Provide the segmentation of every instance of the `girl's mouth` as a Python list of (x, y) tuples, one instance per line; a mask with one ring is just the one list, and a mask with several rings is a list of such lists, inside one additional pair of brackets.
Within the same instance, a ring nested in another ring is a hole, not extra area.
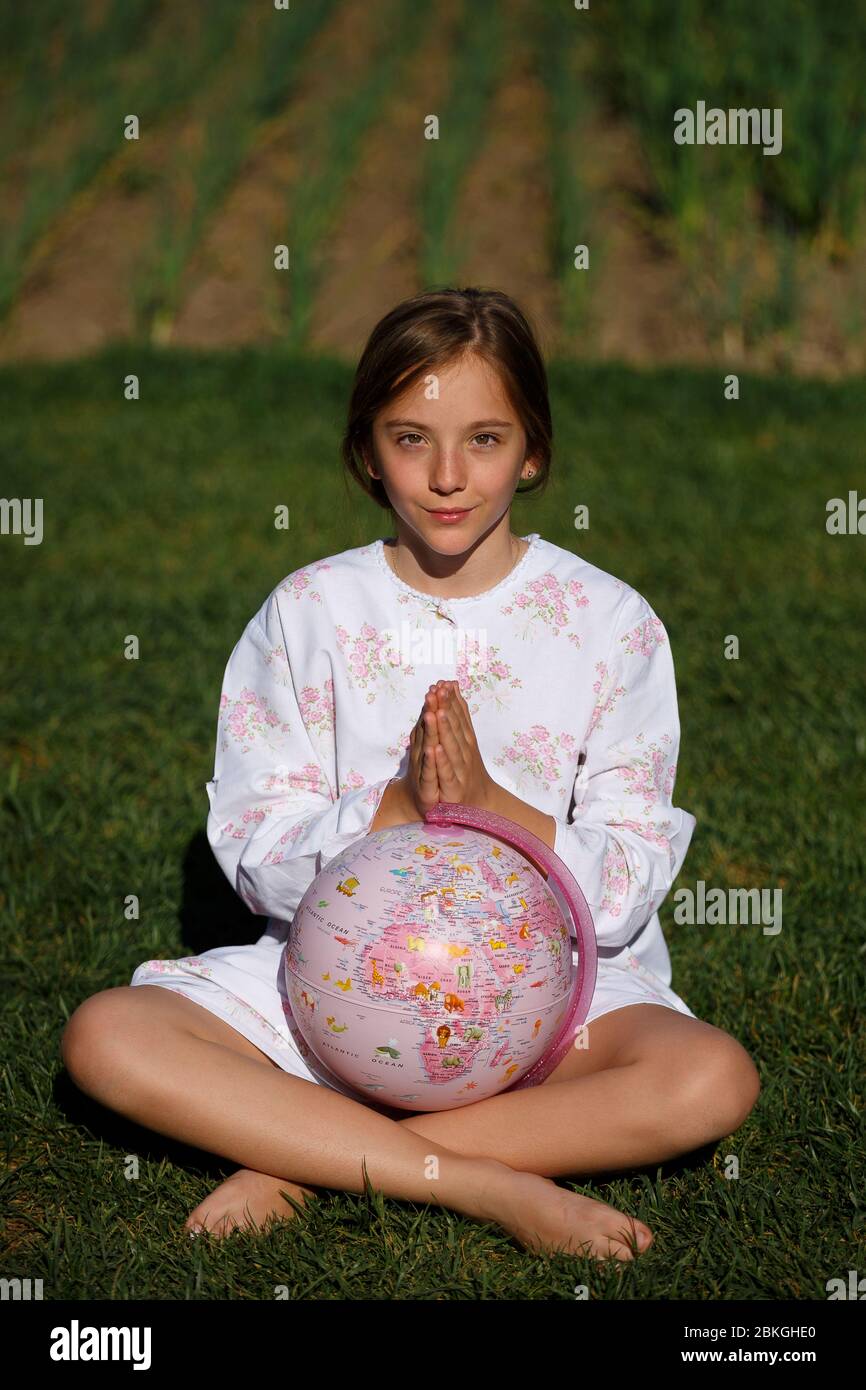
[(474, 508), (460, 509), (444, 510), (446, 509), (429, 510), (429, 514), (441, 522), (452, 523), (457, 522), (469, 515)]

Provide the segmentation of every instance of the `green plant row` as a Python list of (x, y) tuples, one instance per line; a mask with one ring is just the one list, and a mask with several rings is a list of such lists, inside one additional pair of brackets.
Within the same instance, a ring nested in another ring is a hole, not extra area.
[(72, 197), (90, 184), (108, 160), (123, 148), (125, 116), (136, 115), (144, 132), (164, 121), (195, 88), (229, 46), (244, 11), (235, 0), (210, 0), (200, 18), (194, 47), (182, 42), (172, 26), (180, 22), (185, 34), (189, 15), (170, 15), (166, 25), (153, 24), (141, 44), (136, 48), (141, 11), (136, 0), (127, 36), (131, 44), (126, 63), (108, 62), (89, 102), (83, 102), (83, 130), (61, 161), (31, 165), (23, 207), (17, 218), (0, 232), (0, 322), (7, 315), (16, 295), (32, 248)]

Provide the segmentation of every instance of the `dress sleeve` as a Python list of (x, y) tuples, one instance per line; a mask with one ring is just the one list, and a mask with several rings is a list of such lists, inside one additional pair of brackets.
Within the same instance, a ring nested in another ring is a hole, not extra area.
[(319, 684), (301, 678), (297, 667), (305, 663), (291, 657), (278, 606), (273, 594), (258, 615), (251, 619), (227, 661), (220, 699), (213, 778), (206, 785), (210, 808), (207, 820), (207, 837), (220, 866), (244, 903), (255, 913), (290, 921), (308, 885), (332, 857), (367, 833), (391, 777), (367, 784), (354, 772), (342, 789), (336, 785), (333, 681), (323, 667)]
[(554, 849), (572, 871), (586, 897), (595, 924), (599, 948), (623, 948), (660, 906), (680, 871), (696, 824), (695, 816), (672, 805), (680, 732), (673, 661), (666, 630), (647, 602), (634, 590), (625, 599), (607, 660), (596, 663), (596, 702), (584, 740), (585, 759), (574, 782), (572, 815), (568, 821), (557, 818)]

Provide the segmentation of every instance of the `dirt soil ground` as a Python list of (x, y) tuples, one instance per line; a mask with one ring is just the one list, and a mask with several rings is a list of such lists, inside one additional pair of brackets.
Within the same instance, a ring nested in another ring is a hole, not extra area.
[[(677, 362), (833, 377), (866, 371), (866, 257), (836, 263), (819, 247), (798, 254), (801, 306), (794, 328), (752, 341), (737, 322), (712, 332), (680, 261), (647, 218), (648, 180), (635, 130), (590, 98), (577, 171), (590, 211), (587, 227), (575, 230), (574, 241), (591, 245), (591, 264), (584, 329), (565, 336), (560, 319), (560, 279), (549, 265), (551, 199), (546, 151), (551, 116), (545, 86), (534, 61), (525, 0), (507, 0), (504, 64), (453, 210), (462, 260), (454, 283), (503, 288), (528, 310), (547, 354), (648, 366)], [(273, 246), (290, 240), (295, 192), (315, 167), (322, 111), (366, 71), (375, 47), (370, 8), (345, 1), (315, 35), (290, 106), (260, 126), (227, 195), (212, 215), (180, 278), (177, 314), (150, 327), (155, 341), (204, 348), (275, 342), (282, 333)], [(30, 254), (17, 298), (0, 331), (0, 361), (73, 357), (133, 336), (137, 330), (135, 281), (158, 239), (160, 210), (166, 197), (181, 216), (188, 214), (194, 192), (189, 169), (205, 135), (206, 94), (184, 114), (123, 147), (82, 193), (71, 199)], [(362, 144), (335, 223), (323, 244), (307, 342), (312, 350), (355, 361), (374, 322), (398, 300), (417, 290), (418, 192), (424, 157), (423, 123), (445, 100), (462, 0), (442, 0), (430, 17), (421, 52), (409, 55)], [(27, 173), (35, 164), (57, 168), (87, 125), (73, 114), (5, 161), (0, 206), (0, 229), (8, 229), (23, 207)], [(255, 6), (241, 24), (228, 71), (235, 78), (263, 40)], [(751, 271), (756, 285), (771, 285), (776, 266), (759, 238)]]

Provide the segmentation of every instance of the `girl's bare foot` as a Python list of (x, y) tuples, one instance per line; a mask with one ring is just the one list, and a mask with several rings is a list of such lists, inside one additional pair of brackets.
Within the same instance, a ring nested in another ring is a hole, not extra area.
[[(633, 1259), (631, 1244), (637, 1241), (639, 1253), (647, 1248), (654, 1238), (645, 1224), (600, 1201), (566, 1191), (547, 1178), (513, 1169), (495, 1160), (484, 1159), (491, 1180), (485, 1182), (484, 1210), (473, 1214), (499, 1224), (528, 1249), (550, 1253), (560, 1252), (591, 1257), (602, 1262), (611, 1259), (626, 1261)], [(315, 1191), (292, 1182), (243, 1168), (224, 1181), (191, 1213), (184, 1227), (195, 1235), (202, 1230), (221, 1237), (238, 1228), (262, 1227), (269, 1218), (291, 1218), (298, 1214), (280, 1193), (285, 1191), (303, 1206), (307, 1197), (316, 1197)]]
[(263, 1226), (269, 1217), (282, 1218), (293, 1218), (298, 1214), (280, 1193), (285, 1191), (303, 1207), (306, 1198), (317, 1196), (313, 1190), (290, 1181), (242, 1168), (221, 1183), (194, 1209), (185, 1223), (185, 1229), (195, 1236), (205, 1230), (208, 1234), (223, 1236), (238, 1228), (247, 1229)]
[(491, 1161), (494, 1168), (503, 1170), (495, 1176), (489, 1192), (488, 1208), (492, 1217), (527, 1248), (552, 1254), (559, 1252), (587, 1256), (603, 1262), (610, 1259), (629, 1261), (634, 1258), (631, 1245), (637, 1243), (637, 1254), (648, 1248), (654, 1237), (645, 1224), (600, 1201), (562, 1189), (550, 1179)]

